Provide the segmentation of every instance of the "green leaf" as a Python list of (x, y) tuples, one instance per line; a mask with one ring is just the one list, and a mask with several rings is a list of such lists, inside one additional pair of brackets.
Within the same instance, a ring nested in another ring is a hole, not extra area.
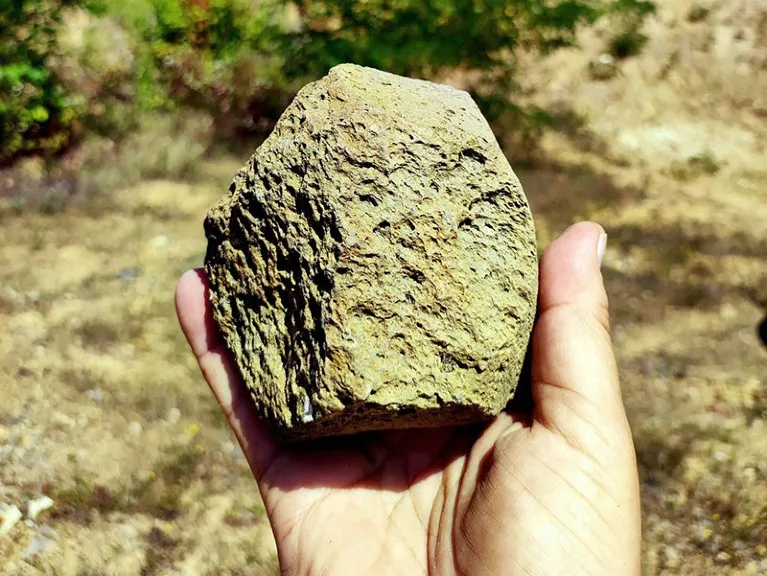
[(48, 110), (43, 106), (39, 105), (30, 110), (30, 117), (32, 121), (39, 123), (43, 123), (47, 121), (50, 117)]

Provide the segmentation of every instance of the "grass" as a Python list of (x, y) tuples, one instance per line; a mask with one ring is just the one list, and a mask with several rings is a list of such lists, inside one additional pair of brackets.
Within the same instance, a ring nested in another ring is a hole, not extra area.
[[(258, 573), (264, 576), (279, 576), (285, 573), (281, 571), (278, 558), (276, 554), (270, 554), (267, 558), (263, 558), (260, 554), (252, 553), (248, 553), (246, 557), (246, 564), (250, 570), (257, 568), (259, 571)], [(256, 572), (247, 572), (251, 574)]]
[(82, 340), (83, 346), (104, 352), (119, 342), (129, 342), (141, 337), (142, 330), (142, 322), (139, 318), (129, 317), (123, 323), (116, 325), (111, 319), (99, 318), (91, 318), (84, 321), (79, 327), (74, 330), (74, 334)]
[(52, 511), (52, 516), (57, 519), (66, 519), (78, 523), (87, 524), (91, 522), (92, 510), (104, 514), (119, 512), (130, 514), (144, 514), (163, 520), (171, 520), (178, 517), (184, 510), (183, 497), (193, 480), (204, 477), (205, 451), (202, 444), (193, 440), (168, 448), (154, 464), (150, 472), (142, 478), (134, 478), (131, 484), (109, 487), (100, 484), (79, 474), (75, 475), (73, 482), (67, 487), (56, 489), (49, 485), (43, 489), (49, 494), (56, 504)]
[(4, 191), (5, 201), (0, 204), (0, 217), (17, 216), (30, 212), (48, 215), (59, 214), (72, 204), (85, 204), (98, 213), (112, 206), (110, 195), (114, 191), (130, 187), (144, 180), (155, 178), (190, 181), (198, 177), (212, 138), (213, 123), (209, 116), (198, 112), (187, 111), (174, 115), (156, 113), (143, 115), (136, 130), (119, 139), (114, 139), (90, 135), (78, 148), (69, 152), (57, 162), (38, 161), (40, 165), (34, 171), (22, 166), (0, 171), (0, 176), (14, 183), (9, 189)]
[(107, 514), (117, 511), (122, 511), (126, 510), (126, 505), (120, 493), (114, 493), (107, 487), (93, 483), (77, 474), (71, 486), (59, 489), (50, 489), (50, 497), (56, 502), (50, 513), (51, 517), (59, 520), (64, 519), (83, 524), (89, 524), (92, 519), (92, 511), (96, 511), (102, 514)]
[(751, 424), (758, 420), (767, 421), (767, 386), (763, 386), (754, 392), (752, 401), (750, 405), (745, 408), (745, 416), (748, 423)]
[(145, 560), (141, 568), (141, 576), (152, 576), (160, 573), (166, 567), (170, 565), (178, 554), (178, 549), (180, 544), (180, 540), (172, 536), (166, 531), (154, 525), (146, 536), (146, 543), (147, 541)]
[(680, 472), (684, 459), (690, 450), (693, 439), (681, 437), (677, 435), (672, 439), (663, 434), (655, 434), (646, 432), (637, 438), (636, 450), (640, 473), (643, 482), (659, 482), (661, 478), (674, 478)]
[(129, 499), (131, 510), (151, 515), (160, 519), (170, 520), (178, 516), (182, 511), (183, 507), (182, 498), (191, 481), (200, 477), (199, 467), (205, 462), (203, 445), (195, 442), (190, 442), (171, 448), (145, 478), (137, 482), (129, 492)]
[[(184, 418), (192, 418), (216, 430), (225, 427), (217, 406), (200, 381), (200, 376), (175, 318), (172, 295), (175, 282), (187, 262), (199, 260), (205, 246), (199, 221), (192, 223), (186, 211), (176, 211), (161, 225), (154, 214), (136, 215), (109, 221), (110, 210), (98, 214), (70, 206), (57, 216), (34, 214), (35, 226), (27, 224), (29, 213), (6, 218), (7, 234), (27, 250), (24, 264), (16, 260), (8, 271), (19, 286), (45, 286), (46, 292), (33, 300), (26, 292), (0, 290), (0, 313), (13, 317), (33, 309), (46, 319), (45, 356), (46, 381), (55, 381), (59, 396), (86, 403), (85, 411), (97, 426), (114, 421), (114, 414), (120, 413), (126, 422), (139, 421), (145, 431), (164, 421), (170, 408), (177, 408)], [(125, 478), (105, 482), (98, 470), (75, 471), (70, 482), (60, 487), (48, 486), (45, 491), (57, 502), (52, 511), (57, 522), (65, 520), (88, 527), (96, 517), (110, 518), (116, 514), (147, 516), (165, 520), (179, 517), (186, 512), (185, 494), (193, 480), (206, 477), (209, 458), (199, 438), (191, 439), (183, 434), (181, 439), (166, 438), (149, 475), (129, 475)], [(137, 260), (136, 250), (161, 233), (171, 239), (166, 244)], [(79, 246), (77, 261), (70, 265), (60, 263), (57, 250), (61, 244)], [(137, 205), (123, 206), (115, 204), (133, 200), (132, 194), (111, 198), (114, 211), (128, 215)], [(132, 266), (141, 268), (141, 274), (123, 281), (116, 272)], [(105, 391), (104, 401), (96, 403), (83, 393), (97, 387)], [(204, 196), (195, 200), (203, 207), (214, 199), (206, 188), (193, 192)], [(34, 349), (16, 341), (19, 356), (34, 357)], [(26, 239), (36, 237), (38, 246), (31, 248)], [(117, 444), (114, 448), (116, 458), (125, 450)], [(19, 364), (30, 378), (36, 373)], [(148, 559), (151, 568), (163, 558)], [(112, 240), (100, 241), (105, 231)], [(79, 466), (74, 458), (69, 466)]]
[(688, 182), (693, 181), (705, 175), (711, 176), (717, 174), (721, 169), (721, 164), (711, 152), (706, 151), (699, 154), (692, 156), (685, 161), (676, 161), (672, 162), (668, 169), (670, 176), (674, 179), (681, 182)]
[[(662, 313), (667, 305), (691, 309), (710, 310), (720, 307), (724, 297), (729, 294), (751, 299), (753, 290), (728, 276), (719, 276), (722, 258), (742, 261), (759, 257), (766, 247), (763, 239), (740, 231), (725, 233), (707, 226), (696, 226), (685, 229), (669, 224), (654, 222), (643, 226), (625, 224), (609, 228), (610, 246), (626, 254), (631, 254), (641, 259), (641, 270), (632, 271), (607, 268), (604, 273), (609, 293), (622, 295), (613, 299), (613, 314), (624, 321), (647, 319), (654, 313)], [(644, 300), (640, 309), (631, 301), (637, 298)]]
[(687, 16), (688, 21), (695, 23), (703, 22), (707, 19), (711, 12), (710, 8), (701, 4), (695, 3), (690, 9)]
[[(645, 511), (663, 509), (668, 516), (689, 518), (689, 525), (675, 524), (667, 538), (691, 542), (699, 551), (712, 557), (723, 552), (720, 562), (737, 566), (750, 559), (753, 551), (767, 542), (767, 514), (763, 505), (754, 507), (755, 501), (742, 477), (731, 463), (711, 472), (711, 476), (691, 486), (685, 477), (689, 469), (701, 466), (701, 445), (710, 446), (727, 438), (726, 434), (717, 440), (717, 430), (698, 428), (693, 433), (683, 429), (669, 437), (656, 436), (653, 441), (646, 433), (638, 434), (637, 452), (644, 491), (643, 497)], [(733, 438), (728, 438), (731, 444), (737, 441)]]
[(648, 41), (648, 37), (635, 28), (630, 29), (617, 34), (611, 38), (608, 44), (608, 53), (618, 60), (620, 60), (635, 56), (641, 53)]
[(83, 154), (86, 163), (82, 166), (77, 190), (86, 196), (104, 194), (120, 188), (124, 188), (146, 179), (163, 178), (178, 180), (189, 180), (196, 176), (212, 136), (212, 119), (199, 113), (189, 112), (181, 115), (152, 115), (142, 118), (139, 129), (121, 141), (116, 141), (95, 138), (85, 143)]
[(540, 239), (546, 244), (553, 236), (579, 220), (593, 218), (599, 211), (607, 209), (615, 211), (633, 202), (639, 202), (646, 194), (638, 188), (631, 186), (619, 186), (608, 174), (600, 173), (586, 166), (581, 167), (551, 163), (534, 169), (522, 169), (516, 171), (526, 193), (533, 214), (537, 215), (536, 224)]

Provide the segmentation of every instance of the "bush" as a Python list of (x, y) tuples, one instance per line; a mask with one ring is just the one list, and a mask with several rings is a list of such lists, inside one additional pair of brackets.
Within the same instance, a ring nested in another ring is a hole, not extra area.
[(344, 62), (354, 62), (405, 75), (432, 76), (447, 68), (462, 68), (476, 70), (506, 71), (513, 61), (510, 56), (519, 45), (547, 50), (573, 44), (578, 24), (594, 21), (600, 14), (591, 2), (569, 1), (553, 3), (536, 0), (525, 2), (509, 2), (505, 0), (489, 0), (470, 2), (451, 0), (411, 1), (365, 0), (329, 0), (322, 2), (303, 0), (298, 4), (305, 26), (291, 40), (290, 72), (313, 76), (321, 75), (331, 66)]
[(617, 56), (629, 55), (641, 47), (639, 25), (654, 5), (644, 0), (325, 0), (31, 0), (0, 0), (0, 163), (24, 153), (55, 154), (71, 143), (80, 129), (116, 140), (138, 128), (143, 113), (174, 112), (182, 107), (198, 108), (214, 119), (214, 136), (230, 141), (241, 135), (266, 134), (299, 86), (322, 75), (339, 62), (354, 62), (400, 74), (431, 78), (456, 69), (470, 72), (471, 90), (491, 122), (502, 128), (545, 124), (545, 114), (513, 106), (516, 53), (520, 50), (544, 53), (575, 43), (578, 29), (606, 15), (618, 16), (623, 31), (612, 47)]
[(608, 52), (616, 59), (623, 59), (635, 56), (641, 52), (648, 40), (647, 36), (643, 34), (641, 30), (645, 17), (655, 11), (655, 5), (649, 2), (644, 2), (640, 0), (617, 0), (612, 12), (617, 24), (618, 32), (609, 40)]
[(217, 136), (230, 139), (239, 132), (264, 132), (271, 128), (271, 122), (287, 104), (292, 90), (285, 84), (282, 72), (283, 61), (277, 41), (281, 33), (278, 18), (283, 9), (279, 0), (143, 0), (127, 3), (120, 0), (100, 0), (89, 5), (92, 10), (113, 15), (140, 40), (143, 50), (139, 57), (137, 84), (138, 99), (140, 108), (173, 110), (179, 106), (188, 106), (205, 110), (215, 118)]
[(533, 0), (510, 2), (506, 0), (475, 0), (471, 2), (456, 0), (326, 0), (322, 2), (302, 0), (297, 4), (303, 23), (299, 31), (285, 36), (284, 51), (288, 78), (299, 83), (323, 75), (330, 67), (343, 62), (353, 62), (405, 75), (432, 78), (449, 71), (464, 70), (471, 82), (468, 88), (484, 113), (505, 149), (514, 151), (517, 162), (535, 157), (540, 133), (555, 120), (541, 108), (519, 106), (514, 101), (516, 54), (521, 50), (545, 54), (557, 49), (575, 45), (579, 28), (606, 16), (618, 19), (621, 29), (634, 29), (655, 6), (643, 0)]
[(136, 99), (136, 48), (134, 40), (113, 18), (91, 14), (82, 8), (64, 11), (56, 36), (57, 53), (48, 59), (48, 65), (68, 94), (72, 108), (87, 132), (114, 138), (129, 133), (138, 126), (138, 109)]
[(537, 123), (543, 116), (537, 111), (524, 111), (514, 106), (509, 98), (514, 89), (515, 51), (522, 49), (546, 52), (575, 44), (578, 28), (607, 15), (619, 15), (623, 26), (638, 24), (654, 5), (641, 0), (532, 0), (512, 2), (505, 0), (337, 0), (288, 2), (279, 0), (91, 0), (89, 9), (114, 16), (141, 41), (144, 51), (139, 58), (138, 97), (143, 109), (172, 109), (179, 104), (203, 109), (214, 117), (217, 138), (230, 139), (240, 134), (267, 133), (298, 87), (325, 74), (330, 67), (343, 62), (354, 62), (400, 74), (430, 78), (455, 68), (471, 71), (476, 79), (471, 89), (490, 120), (510, 117), (504, 124), (518, 126), (523, 119)]
[(515, 54), (519, 49), (544, 53), (575, 44), (578, 28), (607, 15), (618, 15), (627, 22), (639, 22), (654, 6), (641, 0), (534, 0), (511, 2), (507, 0), (477, 0), (470, 2), (455, 0), (327, 0), (323, 2), (301, 0), (298, 7), (305, 23), (301, 31), (288, 37), (290, 41), (285, 48), (288, 75), (315, 77), (324, 74), (329, 67), (342, 62), (354, 62), (400, 74), (432, 77), (445, 70), (462, 69), (480, 73), (472, 88), (490, 117), (509, 112), (510, 94), (514, 88)]
[(58, 152), (68, 145), (75, 129), (75, 114), (71, 107), (66, 92), (48, 67), (47, 58), (57, 52), (56, 27), (66, 6), (75, 4), (75, 0), (0, 0), (0, 163), (5, 163), (18, 155), (35, 153), (50, 155)]

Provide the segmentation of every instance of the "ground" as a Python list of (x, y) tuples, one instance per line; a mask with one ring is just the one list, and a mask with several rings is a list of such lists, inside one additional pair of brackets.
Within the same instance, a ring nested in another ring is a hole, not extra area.
[[(508, 153), (533, 207), (541, 249), (570, 222), (589, 217), (603, 223), (610, 237), (604, 265), (625, 400), (634, 433), (642, 482), (645, 574), (767, 574), (767, 351), (756, 338), (756, 326), (767, 310), (767, 1), (664, 2), (646, 26), (649, 41), (641, 55), (615, 62), (602, 58), (607, 32), (597, 30), (582, 37), (584, 51), (568, 50), (523, 67), (526, 98), (557, 113), (556, 127), (545, 134), (533, 159), (511, 146)], [(0, 539), (0, 571), (4, 574), (277, 574), (274, 547), (257, 491), (242, 456), (199, 375), (176, 324), (172, 302), (175, 279), (186, 269), (201, 263), (206, 245), (200, 222), (209, 204), (223, 191), (244, 157), (207, 160), (191, 181), (145, 181), (60, 210), (19, 208), (7, 199), (0, 207), (0, 390), (0, 505), (17, 506), (25, 516)], [(54, 504), (31, 520), (26, 505), (45, 494)]]

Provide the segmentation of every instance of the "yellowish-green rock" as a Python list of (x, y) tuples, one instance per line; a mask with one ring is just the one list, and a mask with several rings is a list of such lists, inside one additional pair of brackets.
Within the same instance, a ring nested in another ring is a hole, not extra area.
[(523, 191), (480, 111), (465, 91), (347, 64), (332, 69), (328, 76), (303, 88), (278, 122), (272, 134), (236, 176), (228, 194), (212, 207), (204, 224), (209, 243), (206, 261), (214, 316), (263, 420), (283, 439), (292, 440), (381, 429), (450, 425), (490, 419), (502, 410), (514, 393), (531, 332), (537, 298), (537, 263), (533, 222)]

